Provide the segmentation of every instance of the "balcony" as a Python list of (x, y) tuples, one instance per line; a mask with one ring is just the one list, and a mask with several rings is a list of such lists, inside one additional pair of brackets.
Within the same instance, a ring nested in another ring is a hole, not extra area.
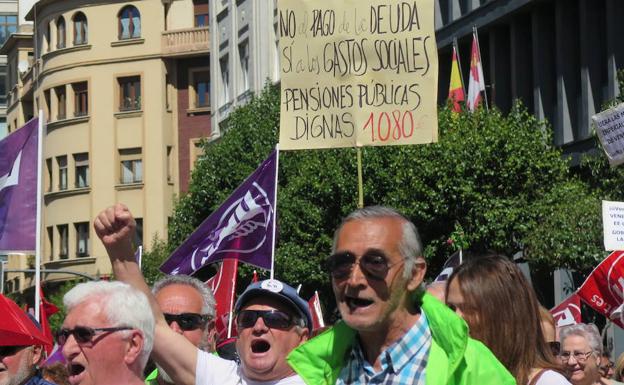
[(199, 27), (197, 28), (192, 28), (175, 30), (162, 32), (162, 44), (161, 42), (163, 56), (171, 57), (174, 56), (189, 56), (204, 55), (209, 53), (209, 42), (210, 36), (208, 27)]

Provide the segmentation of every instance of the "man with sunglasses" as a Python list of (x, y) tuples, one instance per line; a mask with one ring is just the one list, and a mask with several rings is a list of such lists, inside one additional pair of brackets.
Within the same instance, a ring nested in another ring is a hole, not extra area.
[(345, 219), (335, 233), (333, 251), (327, 262), (336, 302), (342, 318), (333, 328), (294, 350), (288, 357), (289, 362), (308, 384), (435, 384), (515, 384), (515, 380), (503, 366), (483, 344), (468, 337), (466, 324), (447, 307), (421, 288), (426, 266), (417, 229), (411, 222), (393, 209), (376, 206), (356, 210)]
[[(175, 276), (167, 276), (155, 282), (152, 288), (152, 292), (170, 328), (182, 335), (197, 348), (212, 353), (215, 349), (215, 329), (214, 325), (215, 311), (215, 299), (209, 288), (202, 282), (196, 278), (185, 275), (177, 275)], [(174, 383), (170, 376), (156, 363), (157, 368), (147, 376), (145, 383), (149, 385), (162, 385)]]
[(107, 385), (112, 384), (143, 385), (143, 371), (149, 357), (154, 338), (154, 320), (149, 303), (145, 295), (125, 283), (119, 282), (94, 281), (79, 284), (66, 293), (63, 300), (67, 313), (62, 327), (57, 333), (57, 342), (62, 348), (62, 352), (67, 364), (69, 375), (70, 385)]
[(240, 384), (303, 385), (303, 380), (286, 364), (286, 355), (295, 347), (307, 340), (311, 325), (311, 317), (305, 301), (298, 296), (292, 287), (275, 280), (264, 281), (255, 286), (251, 286), (238, 300), (236, 305), (238, 336), (236, 344), (241, 361), (240, 365), (202, 351), (169, 327), (156, 301), (145, 282), (134, 255), (132, 244), (136, 223), (126, 206), (118, 204), (102, 211), (94, 221), (95, 231), (107, 250), (115, 276), (119, 279), (130, 284), (150, 297), (153, 313), (156, 319), (156, 336), (152, 358), (164, 369), (178, 385), (229, 385)]

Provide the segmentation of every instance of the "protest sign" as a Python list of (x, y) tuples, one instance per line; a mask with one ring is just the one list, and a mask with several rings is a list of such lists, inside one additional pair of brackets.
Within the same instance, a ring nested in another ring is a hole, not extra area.
[(603, 232), (604, 244), (605, 250), (611, 251), (616, 250), (624, 250), (624, 202), (602, 201)]
[(596, 132), (606, 154), (610, 164), (614, 166), (618, 165), (624, 162), (624, 103), (615, 107), (604, 111), (593, 116), (592, 119), (596, 128)]
[(350, 0), (330, 2), (319, 0), (279, 0), (278, 21), (281, 82), (280, 148), (285, 150), (378, 145), (419, 144), (437, 141), (437, 85), (438, 63), (434, 26), (433, 0), (405, 1)]
[(595, 310), (609, 319), (619, 327), (624, 328), (624, 323), (621, 317), (621, 306), (624, 301), (624, 251), (615, 251), (606, 258), (593, 270), (579, 289), (577, 293), (582, 300)]

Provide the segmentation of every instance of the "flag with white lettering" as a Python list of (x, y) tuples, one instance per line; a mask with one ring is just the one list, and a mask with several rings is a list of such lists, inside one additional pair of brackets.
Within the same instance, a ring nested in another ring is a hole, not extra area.
[(550, 310), (550, 314), (551, 313), (555, 321), (556, 327), (561, 327), (581, 323), (581, 309), (580, 298), (575, 292), (567, 298), (558, 305)]
[(37, 165), (38, 157), (37, 152), (38, 120), (35, 118), (0, 141), (0, 254), (12, 251), (35, 251), (35, 245), (37, 198)]
[(622, 313), (621, 306), (624, 302), (624, 251), (614, 251), (606, 258), (593, 270), (579, 289), (577, 293), (584, 302), (598, 312), (602, 314), (614, 323), (624, 329), (624, 321), (621, 317)]
[(205, 265), (225, 259), (236, 259), (269, 270), (271, 265), (275, 194), (277, 151), (273, 151), (271, 155), (235, 190), (221, 206), (206, 219), (199, 226), (172, 254), (161, 266), (160, 270), (167, 274), (185, 274), (190, 275)]

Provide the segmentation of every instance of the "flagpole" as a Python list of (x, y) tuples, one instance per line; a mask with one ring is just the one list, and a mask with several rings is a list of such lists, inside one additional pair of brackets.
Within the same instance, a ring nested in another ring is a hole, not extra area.
[(35, 258), (35, 302), (34, 306), (35, 310), (35, 317), (38, 322), (40, 322), (40, 293), (41, 253), (41, 212), (42, 190), (41, 180), (42, 174), (42, 163), (41, 165), (43, 142), (43, 111), (39, 109), (38, 124), (37, 147), (37, 192), (36, 211)]
[(460, 80), (461, 82), (462, 92), (466, 95), (465, 85), (463, 77), (463, 73), (460, 58), (458, 46), (457, 42), (457, 38), (453, 37), (453, 48), (456, 55), (456, 58), (459, 69)]
[(279, 166), (279, 143), (277, 143), (275, 147), (276, 154), (275, 171), (274, 195), (273, 210), (272, 236), (271, 256), (271, 260), (270, 279), (274, 279), (274, 273), (275, 251), (276, 228), (277, 208), (277, 190), (278, 186)]
[[(480, 45), (479, 42), (477, 29), (475, 25), (473, 25), (473, 38), (474, 38), (476, 42), (479, 59), (480, 64), (481, 62), (481, 67), (483, 67), (483, 62), (480, 49)], [(485, 79), (482, 79), (483, 83), (483, 87), (484, 97), (486, 107), (486, 111), (489, 111), (489, 107), (487, 97), (487, 93), (485, 85)]]
[(357, 153), (357, 159), (358, 181), (358, 208), (363, 208), (364, 206), (363, 193), (363, 182), (362, 159), (362, 154), (361, 147), (357, 146), (359, 147), (356, 147)]
[[(227, 338), (231, 338), (232, 332), (233, 313), (234, 301), (234, 293), (236, 284), (235, 283), (236, 279), (236, 275), (235, 274), (232, 278), (231, 287), (232, 287), (232, 291), (230, 294), (230, 300), (228, 318), (228, 327)], [(236, 260), (236, 273), (238, 270), (238, 260)], [(222, 262), (221, 269), (223, 269), (224, 263), (225, 262)]]

